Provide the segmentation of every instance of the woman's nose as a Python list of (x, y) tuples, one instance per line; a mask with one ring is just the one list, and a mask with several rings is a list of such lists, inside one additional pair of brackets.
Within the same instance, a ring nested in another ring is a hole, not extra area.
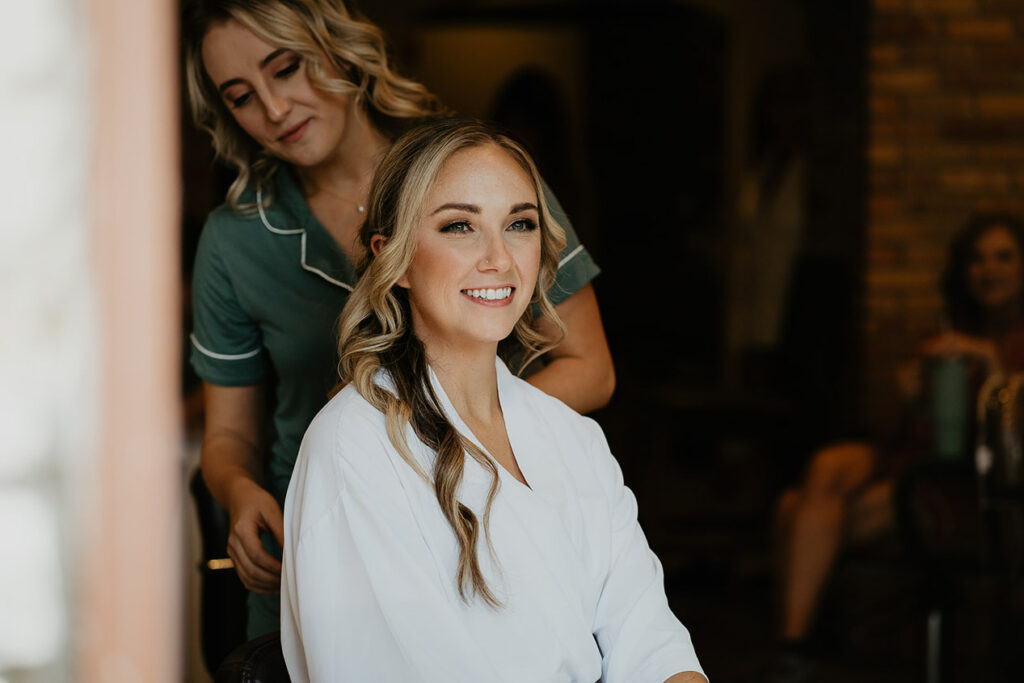
[(510, 268), (512, 260), (504, 240), (501, 236), (490, 238), (483, 257), (480, 263), (481, 270), (491, 270), (501, 272)]
[(264, 107), (268, 118), (275, 123), (285, 120), (290, 110), (290, 102), (288, 98), (276, 93), (272, 90), (268, 90), (264, 96)]

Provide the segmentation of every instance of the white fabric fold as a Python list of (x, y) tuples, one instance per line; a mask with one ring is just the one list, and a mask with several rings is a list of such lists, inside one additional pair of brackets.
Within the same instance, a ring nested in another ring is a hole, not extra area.
[[(635, 502), (597, 424), (517, 378), (496, 361), (500, 401), (514, 453), (530, 487), (524, 486), (499, 466), (500, 488), (492, 509), (490, 531), (496, 557), (481, 543), (477, 553), (486, 579), (503, 604), (495, 610), (477, 598), (461, 599), (455, 581), (459, 547), (431, 489), (401, 457), (387, 439), (384, 418), (350, 386), (335, 396), (314, 420), (303, 441), (285, 504), (286, 541), (282, 587), (282, 643), (292, 681), (563, 682), (660, 683), (676, 672), (701, 670), (686, 629), (670, 611), (664, 594), (662, 570), (637, 524)], [(468, 456), (460, 499), (481, 517), (491, 476)], [(431, 382), (448, 417), (463, 435), (477, 441), (457, 414), (434, 375)], [(431, 472), (433, 455), (408, 429), (407, 437), (415, 458)]]

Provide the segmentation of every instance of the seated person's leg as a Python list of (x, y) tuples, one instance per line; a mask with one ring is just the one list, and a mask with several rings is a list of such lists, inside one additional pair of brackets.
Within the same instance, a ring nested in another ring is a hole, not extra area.
[[(781, 578), (782, 603), (781, 636), (783, 640), (798, 641), (807, 636), (821, 590), (838, 553), (848, 526), (847, 514), (851, 509), (861, 509), (857, 502), (875, 467), (876, 452), (868, 445), (861, 443), (842, 443), (820, 450), (812, 459), (802, 486), (793, 494), (785, 494), (779, 512), (789, 518), (783, 520), (785, 527), (780, 535), (783, 572)], [(870, 520), (870, 516), (858, 515), (858, 519)], [(857, 531), (862, 531), (859, 521)]]

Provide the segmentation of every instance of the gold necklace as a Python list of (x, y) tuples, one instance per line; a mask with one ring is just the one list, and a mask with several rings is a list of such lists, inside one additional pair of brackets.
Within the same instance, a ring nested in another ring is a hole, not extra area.
[(360, 202), (340, 195), (324, 187), (317, 186), (314, 191), (324, 193), (334, 198), (355, 206), (358, 213), (361, 214), (365, 214), (365, 202)]

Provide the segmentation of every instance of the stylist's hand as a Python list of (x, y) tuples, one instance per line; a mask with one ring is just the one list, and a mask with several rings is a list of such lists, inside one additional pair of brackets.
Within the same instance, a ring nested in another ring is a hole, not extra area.
[(239, 577), (246, 588), (253, 592), (266, 594), (279, 593), (280, 587), (281, 563), (265, 549), (260, 539), (260, 531), (269, 531), (283, 548), (284, 540), (282, 510), (271, 494), (251, 480), (241, 479), (232, 493), (229, 511), (230, 519), (230, 529), (227, 551), (234, 563)]

